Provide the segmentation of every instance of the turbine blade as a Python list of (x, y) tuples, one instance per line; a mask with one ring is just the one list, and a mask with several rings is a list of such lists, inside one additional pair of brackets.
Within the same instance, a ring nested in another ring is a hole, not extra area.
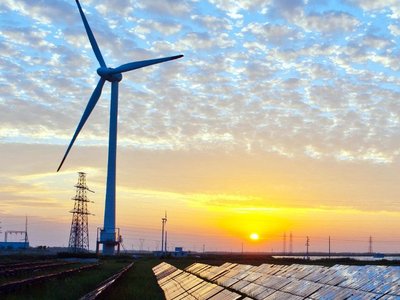
[(116, 68), (111, 71), (112, 74), (121, 73), (141, 68), (155, 64), (177, 59), (183, 57), (183, 55), (177, 55), (175, 56), (174, 56), (149, 60), (148, 60), (133, 62), (122, 65)]
[(89, 39), (91, 45), (95, 55), (101, 67), (106, 67), (106, 65), (103, 58), (99, 48), (92, 31), (85, 16), (80, 4), (78, 0), (76, 0), (77, 5), (83, 22)]
[(105, 83), (105, 79), (101, 78), (100, 79), (95, 89), (92, 94), (86, 107), (82, 117), (79, 123), (71, 141), (63, 158), (57, 170), (57, 172), (60, 170), (65, 160), (77, 137), (84, 125), (98, 101), (100, 97), (104, 83)]

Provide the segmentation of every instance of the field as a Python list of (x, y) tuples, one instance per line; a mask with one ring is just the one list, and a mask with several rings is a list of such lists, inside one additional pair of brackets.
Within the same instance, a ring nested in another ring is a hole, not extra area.
[[(363, 262), (346, 259), (337, 260), (307, 261), (296, 259), (275, 259), (271, 257), (251, 255), (207, 255), (209, 256), (172, 259), (162, 259), (150, 257), (133, 260), (130, 256), (96, 259), (84, 259), (72, 261), (70, 259), (13, 257), (0, 257), (0, 271), (14, 268), (14, 272), (10, 271), (6, 274), (0, 274), (0, 286), (8, 283), (59, 272), (86, 266), (91, 267), (68, 275), (62, 275), (56, 278), (47, 279), (37, 283), (26, 285), (22, 285), (10, 291), (0, 294), (0, 299), (78, 299), (98, 287), (100, 283), (128, 265), (133, 261), (133, 267), (123, 274), (115, 284), (105, 291), (99, 299), (164, 299), (163, 293), (156, 281), (152, 271), (153, 267), (164, 261), (181, 269), (185, 268), (195, 262), (200, 262), (212, 265), (220, 265), (227, 261), (245, 264), (259, 265), (263, 263), (281, 264), (304, 263), (331, 266), (338, 263), (343, 264), (364, 264), (372, 262)], [(378, 264), (398, 264), (398, 263), (382, 261)], [(39, 267), (47, 264), (51, 266), (46, 268)]]

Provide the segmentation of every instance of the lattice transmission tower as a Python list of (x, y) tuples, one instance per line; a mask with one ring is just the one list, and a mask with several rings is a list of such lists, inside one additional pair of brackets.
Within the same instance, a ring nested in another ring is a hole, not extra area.
[(79, 176), (78, 179), (78, 183), (75, 185), (76, 189), (76, 196), (71, 200), (74, 200), (74, 209), (70, 211), (73, 215), (72, 219), (70, 235), (69, 240), (69, 246), (70, 251), (75, 252), (83, 252), (89, 250), (89, 241), (88, 220), (88, 216), (90, 214), (87, 208), (87, 203), (90, 202), (87, 197), (87, 191), (92, 192), (86, 185), (86, 173), (82, 172), (78, 172)]

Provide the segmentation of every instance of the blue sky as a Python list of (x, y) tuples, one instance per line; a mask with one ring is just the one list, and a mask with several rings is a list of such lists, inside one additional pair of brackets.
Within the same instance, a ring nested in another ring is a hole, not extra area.
[[(119, 130), (118, 144), (124, 153), (120, 158), (120, 184), (131, 189), (184, 193), (221, 193), (225, 185), (199, 185), (198, 175), (216, 170), (206, 165), (179, 165), (179, 156), (192, 155), (194, 160), (214, 155), (221, 159), (205, 158), (211, 165), (219, 161), (230, 164), (239, 156), (248, 162), (242, 165), (249, 173), (262, 174), (253, 158), (257, 157), (266, 162), (283, 161), (285, 172), (305, 177), (303, 182), (289, 188), (295, 196), (280, 203), (284, 206), (347, 208), (365, 210), (397, 211), (396, 199), (400, 196), (394, 174), (398, 171), (400, 139), (399, 69), (400, 5), (398, 1), (315, 0), (199, 1), (158, 1), (101, 0), (81, 2), (107, 64), (113, 67), (132, 61), (181, 54), (186, 56), (182, 59), (124, 74), (120, 87)], [(38, 219), (49, 216), (48, 206), (51, 202), (56, 216), (71, 218), (65, 212), (70, 204), (62, 201), (71, 196), (77, 170), (89, 170), (98, 189), (103, 189), (105, 157), (98, 154), (105, 152), (108, 136), (109, 84), (105, 85), (102, 96), (84, 128), (64, 166), (63, 183), (53, 174), (71, 138), (97, 80), (97, 62), (89, 44), (74, 1), (25, 1), (3, 0), (0, 5), (0, 140), (2, 171), (0, 177), (0, 199), (4, 200), (0, 210), (3, 215), (19, 215), (32, 207), (45, 207), (45, 211), (31, 210)], [(180, 185), (173, 182), (169, 175), (155, 180), (147, 178), (121, 179), (135, 172), (152, 173), (141, 161), (129, 162), (131, 156), (146, 157), (152, 153), (164, 157), (165, 161), (157, 160), (167, 173), (176, 172), (187, 179)], [(279, 189), (271, 186), (262, 191), (262, 205), (269, 206), (268, 193)], [(96, 223), (101, 223), (103, 195), (101, 191), (98, 200)], [(312, 202), (302, 191), (309, 189), (323, 191)], [(248, 193), (245, 187), (234, 189), (232, 184), (225, 193)], [(301, 168), (312, 165), (316, 173), (303, 175)], [(346, 179), (339, 177), (349, 168), (354, 176)], [(20, 192), (22, 188), (33, 191), (28, 197)], [(321, 177), (325, 181), (314, 185), (310, 182)], [(274, 164), (273, 170), (280, 173), (279, 166)], [(175, 167), (168, 165), (168, 161), (176, 162)], [(282, 175), (282, 182), (289, 180), (286, 175)], [(354, 185), (347, 185), (347, 179)]]
[[(136, 112), (123, 109), (121, 113), (122, 130), (128, 130), (130, 138), (126, 142), (128, 146), (141, 138), (137, 147), (184, 149), (202, 148), (215, 143), (237, 148), (245, 145), (265, 151), (271, 151), (271, 147), (265, 147), (263, 142), (272, 143), (289, 155), (308, 155), (310, 147), (322, 155), (342, 159), (369, 160), (377, 162), (392, 162), (398, 155), (392, 138), (398, 126), (397, 103), (398, 88), (397, 75), (399, 69), (397, 43), (400, 35), (398, 3), (367, 1), (288, 1), (160, 1), (131, 3), (127, 1), (86, 1), (82, 3), (108, 64), (114, 66), (133, 60), (184, 53), (184, 60), (127, 75), (123, 83), (122, 97), (132, 105), (137, 102)], [(73, 128), (96, 80), (97, 63), (89, 46), (73, 1), (53, 1), (49, 3), (41, 1), (6, 1), (1, 4), (2, 98), (3, 114), (10, 116), (15, 108), (12, 101), (20, 100), (28, 112), (38, 113), (27, 129), (22, 110), (16, 118), (3, 117), (3, 142), (28, 142), (65, 143), (68, 138), (66, 129)], [(105, 143), (96, 137), (96, 129), (104, 129), (107, 124), (95, 118), (82, 134), (88, 135), (89, 143)], [(309, 125), (315, 122), (322, 124), (310, 135)], [(290, 136), (301, 142), (295, 150), (291, 145)], [(344, 127), (351, 122), (355, 124), (349, 133), (345, 133)], [(347, 143), (350, 136), (358, 141), (351, 146)], [(79, 85), (81, 99), (73, 92)], [(277, 139), (267, 139), (268, 134), (277, 135)], [(53, 119), (53, 114), (60, 114), (60, 118)], [(282, 132), (290, 132), (286, 137), (282, 137)], [(105, 107), (108, 100), (101, 100)]]

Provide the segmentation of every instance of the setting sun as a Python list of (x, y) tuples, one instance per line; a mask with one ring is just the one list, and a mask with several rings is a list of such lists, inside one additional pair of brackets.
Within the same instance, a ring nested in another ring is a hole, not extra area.
[(256, 233), (251, 233), (250, 235), (250, 239), (254, 240), (258, 240), (259, 239), (259, 235)]

